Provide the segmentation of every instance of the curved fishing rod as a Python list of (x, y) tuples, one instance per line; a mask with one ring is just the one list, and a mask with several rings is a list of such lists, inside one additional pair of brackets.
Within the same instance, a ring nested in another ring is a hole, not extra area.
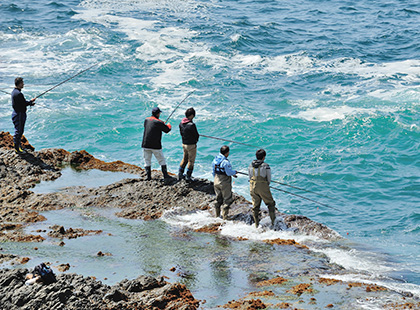
[[(328, 196), (321, 194), (318, 193), (313, 191), (308, 190), (298, 187), (294, 186), (284, 183), (272, 180), (270, 181), (273, 183), (274, 183), (282, 185), (299, 190), (314, 194), (325, 198), (336, 200), (335, 198), (332, 198)], [(236, 172), (239, 174), (240, 174), (248, 176), (248, 175), (249, 174), (238, 171)]]
[(10, 93), (2, 89), (0, 89), (0, 91), (6, 94), (9, 94), (10, 96)]
[(52, 90), (59, 86), (76, 77), (87, 71), (103, 62), (101, 61), (102, 62), (98, 62), (92, 65), (86, 69), (83, 70), (67, 79), (59, 83), (52, 87), (35, 97), (35, 99), (36, 99), (42, 96)]
[(225, 141), (229, 142), (243, 145), (259, 149), (259, 147), (252, 145), (244, 143), (231, 140), (220, 138), (210, 136), (201, 134), (199, 134), (200, 137), (204, 137), (208, 138), (213, 139), (224, 141)]
[(300, 198), (303, 199), (310, 201), (328, 208), (333, 209), (342, 213), (350, 215), (352, 215), (348, 213), (339, 209), (332, 207), (323, 203), (318, 202), (316, 201), (294, 193), (287, 191), (274, 187), (270, 186), (270, 188), (286, 193), (287, 193)]
[(194, 90), (188, 94), (174, 109), (170, 115), (168, 117), (165, 122), (166, 124), (170, 118), (181, 104), (193, 93), (196, 91)]

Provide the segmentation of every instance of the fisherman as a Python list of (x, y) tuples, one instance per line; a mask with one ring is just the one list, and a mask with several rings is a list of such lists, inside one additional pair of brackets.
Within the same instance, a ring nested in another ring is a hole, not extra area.
[(142, 145), (144, 157), (145, 164), (145, 168), (147, 175), (147, 180), (151, 180), (151, 164), (152, 154), (154, 155), (158, 162), (161, 167), (162, 173), (166, 182), (171, 179), (167, 171), (166, 161), (162, 151), (162, 147), (161, 143), (162, 133), (163, 132), (167, 133), (171, 131), (171, 127), (170, 123), (166, 124), (160, 119), (161, 111), (157, 106), (152, 109), (152, 116), (145, 119), (144, 124), (144, 131)]
[(213, 172), (214, 180), (214, 190), (216, 194), (216, 203), (215, 205), (216, 217), (220, 217), (221, 209), (222, 206), (222, 216), (224, 220), (228, 219), (229, 208), (233, 201), (232, 186), (232, 176), (236, 178), (237, 176), (237, 171), (232, 169), (231, 163), (227, 159), (230, 153), (229, 146), (225, 145), (220, 148), (220, 154), (216, 156), (212, 163)]
[(270, 166), (266, 163), (264, 161), (266, 157), (266, 153), (264, 149), (259, 149), (256, 153), (256, 160), (253, 160), (251, 164), (248, 169), (248, 173), (250, 182), (250, 194), (252, 198), (253, 208), (253, 214), (256, 228), (259, 226), (260, 207), (262, 199), (268, 208), (271, 221), (273, 226), (276, 218), (275, 213), (275, 202), (272, 196), (269, 185), (271, 181), (271, 173)]
[(24, 83), (23, 78), (17, 77), (15, 80), (15, 87), (11, 94), (12, 106), (13, 108), (12, 119), (15, 129), (15, 133), (13, 138), (15, 151), (19, 155), (27, 153), (22, 149), (21, 144), (21, 139), (24, 132), (25, 123), (27, 118), (27, 106), (31, 106), (35, 105), (36, 97), (27, 102), (21, 91), (24, 87)]
[(199, 135), (195, 123), (193, 123), (193, 119), (196, 114), (194, 108), (188, 108), (185, 113), (185, 118), (183, 118), (179, 125), (179, 128), (182, 139), (183, 153), (183, 158), (180, 164), (178, 176), (178, 179), (181, 180), (184, 178), (184, 171), (188, 163), (187, 171), (185, 177), (186, 181), (190, 182), (194, 181), (192, 177), (197, 150), (197, 143), (199, 139)]

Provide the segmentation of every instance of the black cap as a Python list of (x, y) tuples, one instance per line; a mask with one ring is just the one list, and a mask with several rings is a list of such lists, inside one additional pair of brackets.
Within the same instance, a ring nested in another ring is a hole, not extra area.
[(152, 110), (152, 114), (155, 115), (153, 114), (161, 113), (161, 111), (158, 107), (154, 107)]

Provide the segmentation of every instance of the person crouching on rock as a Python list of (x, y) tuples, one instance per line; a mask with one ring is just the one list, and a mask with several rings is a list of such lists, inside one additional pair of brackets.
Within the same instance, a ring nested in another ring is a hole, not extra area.
[(24, 86), (24, 80), (20, 77), (15, 78), (15, 87), (11, 94), (12, 106), (13, 108), (12, 119), (15, 129), (15, 133), (13, 138), (15, 151), (18, 154), (24, 154), (27, 152), (21, 148), (21, 139), (24, 132), (24, 129), (27, 117), (26, 110), (27, 112), (27, 106), (31, 106), (35, 105), (35, 98), (34, 98), (27, 102), (21, 91)]
[(195, 116), (196, 112), (193, 108), (188, 108), (185, 113), (185, 119), (184, 117), (179, 125), (180, 134), (182, 138), (183, 154), (183, 158), (180, 164), (178, 176), (178, 179), (181, 180), (184, 178), (184, 171), (188, 163), (187, 171), (185, 177), (186, 181), (189, 182), (193, 181), (192, 176), (197, 150), (197, 143), (199, 139), (199, 135), (196, 126), (192, 121)]
[(249, 178), (250, 182), (250, 194), (252, 198), (253, 208), (253, 215), (256, 227), (260, 226), (259, 225), (260, 207), (262, 199), (266, 205), (267, 205), (272, 224), (273, 226), (276, 218), (275, 213), (275, 202), (272, 196), (269, 185), (271, 181), (271, 171), (270, 166), (266, 163), (264, 161), (266, 157), (266, 153), (264, 149), (259, 149), (256, 153), (256, 160), (253, 160), (251, 164), (248, 169)]
[(167, 133), (171, 131), (171, 126), (168, 122), (167, 126), (163, 121), (159, 119), (161, 111), (158, 107), (152, 108), (152, 116), (145, 119), (144, 124), (144, 131), (142, 145), (145, 164), (145, 168), (147, 175), (147, 180), (151, 180), (151, 164), (152, 154), (154, 155), (158, 162), (161, 167), (162, 173), (165, 180), (171, 179), (167, 171), (166, 161), (162, 149), (161, 140), (162, 136), (162, 132)]
[(224, 220), (228, 219), (229, 208), (233, 201), (232, 184), (232, 176), (236, 178), (237, 176), (237, 171), (233, 170), (231, 164), (227, 158), (230, 154), (230, 150), (228, 146), (225, 145), (220, 148), (220, 154), (216, 156), (212, 163), (213, 172), (214, 180), (214, 190), (216, 194), (216, 203), (215, 205), (216, 217), (220, 217), (221, 209), (222, 206), (222, 216)]

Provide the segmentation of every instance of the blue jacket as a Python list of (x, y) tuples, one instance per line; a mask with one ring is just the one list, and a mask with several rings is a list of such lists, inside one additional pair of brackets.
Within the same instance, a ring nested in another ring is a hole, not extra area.
[(234, 175), (238, 172), (232, 169), (231, 163), (229, 161), (224, 155), (220, 153), (220, 154), (216, 156), (212, 163), (213, 173), (213, 177), (217, 174), (225, 175), (230, 176)]

